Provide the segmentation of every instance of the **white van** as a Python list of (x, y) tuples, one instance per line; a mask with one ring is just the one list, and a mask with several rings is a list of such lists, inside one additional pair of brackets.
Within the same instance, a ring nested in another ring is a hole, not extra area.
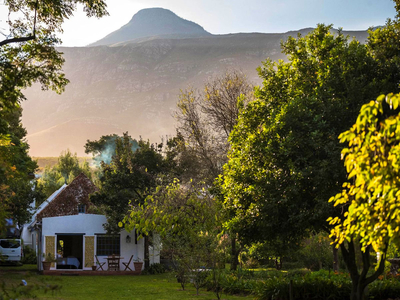
[(22, 258), (23, 253), (22, 250), (22, 244), (20, 239), (0, 239), (0, 262), (20, 262)]

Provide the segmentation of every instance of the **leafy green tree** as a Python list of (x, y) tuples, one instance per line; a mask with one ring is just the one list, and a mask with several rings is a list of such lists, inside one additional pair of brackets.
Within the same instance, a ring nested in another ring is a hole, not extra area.
[[(354, 40), (350, 41), (340, 31), (336, 34), (331, 33), (332, 26), (318, 25), (317, 29), (304, 37), (290, 38), (282, 45), (283, 51), (288, 56), (288, 62), (280, 61), (276, 63), (267, 60), (259, 70), (263, 83), (262, 87), (256, 90), (256, 100), (248, 104), (241, 114), (237, 125), (230, 136), (231, 148), (228, 164), (224, 168), (224, 175), (221, 179), (226, 209), (231, 209), (234, 215), (226, 225), (229, 228), (235, 228), (246, 243), (280, 240), (289, 242), (287, 247), (291, 247), (312, 230), (317, 232), (321, 230), (330, 231), (325, 220), (330, 216), (340, 216), (341, 210), (330, 206), (327, 199), (339, 192), (342, 184), (346, 179), (346, 174), (340, 161), (340, 146), (336, 137), (353, 123), (362, 104), (383, 92), (398, 90), (399, 72), (394, 66), (381, 64), (368, 47)], [(355, 252), (353, 243), (341, 248), (343, 253)]]
[(13, 108), (25, 99), (22, 90), (35, 82), (39, 82), (43, 89), (52, 89), (60, 93), (68, 82), (62, 73), (61, 68), (64, 61), (61, 54), (54, 47), (62, 41), (55, 37), (55, 33), (62, 32), (62, 25), (64, 21), (73, 15), (77, 4), (82, 4), (88, 16), (102, 17), (107, 14), (105, 1), (100, 0), (42, 1), (27, 1), (7, 0), (5, 3), (9, 11), (7, 23), (9, 27), (3, 34), (7, 38), (0, 42), (0, 75), (0, 107)]
[[(25, 141), (26, 131), (22, 126), (20, 120), (22, 109), (9, 110), (4, 109), (0, 111), (0, 137), (3, 137), (3, 142), (0, 141), (0, 200), (1, 204), (0, 213), (3, 221), (7, 217), (13, 217), (15, 225), (21, 225), (28, 221), (31, 213), (29, 209), (31, 204), (35, 198), (40, 198), (40, 194), (33, 190), (34, 184), (32, 181), (34, 172), (37, 168), (36, 162), (32, 160), (28, 153), (29, 147)], [(0, 222), (0, 231), (5, 230), (3, 222)]]
[[(147, 141), (141, 140), (138, 142), (130, 137), (128, 133), (124, 133), (122, 137), (117, 137), (108, 142), (115, 142), (115, 153), (112, 155), (110, 163), (101, 162), (100, 182), (99, 191), (90, 196), (92, 202), (102, 208), (107, 218), (107, 223), (104, 225), (107, 231), (111, 233), (119, 232), (121, 230), (118, 225), (128, 213), (131, 206), (136, 206), (144, 203), (147, 196), (152, 193), (158, 184), (163, 184), (163, 182), (169, 178), (170, 164), (166, 163), (165, 159), (161, 153), (162, 149), (162, 145), (154, 145)], [(100, 146), (106, 138), (101, 138), (98, 145), (94, 142), (87, 143), (87, 149), (108, 149), (108, 146)], [(149, 263), (148, 254), (148, 248), (149, 242), (148, 237), (145, 237), (145, 265), (147, 268)], [(97, 156), (102, 154), (97, 150), (94, 152)]]
[[(343, 219), (340, 215), (329, 219), (331, 225), (335, 226), (332, 231), (332, 235), (341, 247), (346, 241), (350, 243), (358, 239), (362, 247), (362, 255), (365, 262), (362, 270), (359, 274), (357, 267), (352, 265), (350, 256), (344, 256), (344, 260), (349, 260), (350, 272), (353, 284), (353, 294), (357, 295), (357, 299), (362, 299), (363, 292), (366, 286), (377, 278), (384, 270), (386, 255), (389, 244), (393, 243), (396, 247), (400, 248), (400, 220), (399, 216), (400, 206), (398, 199), (400, 192), (400, 183), (399, 179), (400, 169), (399, 161), (400, 147), (400, 138), (399, 134), (400, 126), (400, 94), (395, 95), (391, 94), (379, 96), (376, 100), (362, 106), (361, 110), (356, 122), (349, 130), (342, 133), (339, 137), (341, 142), (349, 145), (342, 150), (349, 181), (343, 184), (343, 190), (330, 200), (337, 206), (347, 208)], [(368, 275), (369, 264), (366, 258), (372, 249), (380, 254), (379, 266), (373, 274)]]
[(197, 292), (204, 282), (206, 275), (204, 268), (215, 268), (219, 259), (218, 245), (220, 228), (221, 214), (218, 204), (212, 196), (204, 189), (195, 184), (187, 184), (183, 186), (176, 180), (168, 186), (159, 186), (155, 192), (147, 196), (143, 204), (131, 207), (130, 211), (119, 225), (129, 231), (134, 229), (145, 235), (154, 232), (161, 236), (163, 251), (170, 254), (175, 267), (178, 279), (184, 289), (188, 276), (196, 288)]

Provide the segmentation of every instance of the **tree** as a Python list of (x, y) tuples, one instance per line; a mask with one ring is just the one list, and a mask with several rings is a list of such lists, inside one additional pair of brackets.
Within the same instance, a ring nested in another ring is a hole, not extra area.
[[(331, 33), (332, 26), (318, 25), (317, 29), (304, 37), (290, 38), (282, 45), (283, 51), (288, 57), (288, 62), (280, 61), (276, 63), (267, 60), (259, 70), (259, 74), (263, 81), (263, 86), (256, 90), (257, 100), (248, 104), (241, 114), (237, 125), (230, 135), (231, 148), (228, 164), (224, 166), (224, 175), (220, 180), (225, 199), (225, 207), (235, 213), (225, 226), (236, 229), (245, 243), (279, 240), (294, 243), (312, 230), (316, 232), (321, 230), (330, 231), (325, 220), (330, 216), (339, 216), (341, 211), (330, 206), (327, 200), (339, 191), (342, 184), (346, 179), (346, 174), (340, 162), (340, 145), (336, 139), (338, 135), (351, 125), (363, 103), (385, 91), (398, 90), (399, 74), (397, 69), (390, 65), (381, 65), (367, 46), (361, 45), (357, 40), (349, 41), (340, 31), (335, 35)], [(353, 244), (348, 244), (349, 248), (341, 248), (344, 253), (354, 252)]]
[[(100, 182), (99, 191), (91, 195), (90, 200), (104, 210), (107, 218), (107, 222), (104, 226), (108, 232), (115, 233), (121, 230), (118, 225), (128, 213), (131, 205), (136, 206), (144, 203), (147, 196), (155, 189), (158, 184), (162, 184), (164, 179), (168, 178), (167, 174), (169, 169), (161, 153), (162, 145), (154, 145), (147, 141), (140, 140), (138, 142), (130, 137), (128, 133), (124, 133), (122, 137), (117, 137), (108, 141), (111, 143), (115, 140), (115, 153), (112, 157), (110, 163), (101, 162)], [(145, 267), (149, 266), (148, 248), (145, 246), (146, 251), (145, 256)], [(87, 142), (86, 149), (92, 149), (96, 142)], [(104, 144), (103, 148), (108, 150), (108, 144)], [(148, 238), (146, 236), (145, 243), (148, 246)], [(100, 143), (107, 139), (102, 137)]]
[(226, 162), (228, 149), (229, 145), (227, 141), (230, 133), (237, 121), (239, 111), (238, 98), (241, 97), (242, 103), (246, 103), (252, 99), (253, 93), (253, 88), (248, 82), (244, 74), (235, 70), (227, 71), (224, 75), (210, 79), (204, 86), (204, 92), (198, 92), (192, 89), (189, 89), (181, 93), (179, 101), (177, 105), (179, 109), (175, 112), (175, 116), (178, 122), (178, 132), (183, 138), (188, 148), (194, 155), (198, 162), (197, 166), (201, 167), (194, 172), (198, 174), (196, 177), (192, 174), (192, 179), (199, 182), (204, 181), (208, 184), (212, 185), (214, 180), (222, 171), (222, 165)]
[[(351, 253), (343, 257), (352, 269), (350, 273), (352, 278), (354, 299), (362, 299), (365, 287), (376, 279), (383, 271), (388, 247), (392, 242), (398, 249), (400, 245), (400, 220), (399, 216), (400, 206), (398, 199), (400, 192), (400, 166), (398, 160), (400, 152), (400, 94), (395, 95), (391, 94), (386, 96), (381, 95), (376, 100), (362, 106), (356, 122), (351, 128), (340, 135), (340, 142), (349, 145), (342, 150), (349, 181), (344, 183), (342, 191), (330, 199), (337, 206), (346, 208), (345, 216), (338, 216), (329, 219), (331, 225), (335, 225), (331, 234), (335, 239), (337, 245), (342, 247), (345, 242), (359, 241), (362, 247), (362, 254), (364, 265), (360, 274), (356, 266), (352, 264)], [(374, 273), (368, 276), (369, 263), (368, 256), (372, 249), (380, 254), (379, 266)]]
[[(19, 202), (12, 205), (14, 196), (27, 199), (33, 199), (30, 197), (21, 197), (20, 192), (15, 193), (15, 189), (18, 185), (18, 191), (28, 191), (31, 183), (28, 174), (32, 172), (37, 168), (27, 154), (28, 145), (24, 139), (26, 132), (22, 136), (15, 133), (15, 129), (22, 133), (23, 129), (18, 118), (9, 119), (8, 116), (21, 114), (20, 104), (25, 98), (22, 92), (24, 88), (28, 87), (37, 82), (41, 84), (42, 89), (52, 89), (60, 93), (68, 81), (61, 71), (63, 60), (62, 55), (54, 48), (60, 41), (54, 34), (62, 31), (61, 26), (65, 18), (72, 16), (77, 4), (82, 4), (88, 16), (95, 16), (100, 17), (106, 14), (106, 6), (103, 0), (42, 1), (8, 0), (5, 3), (9, 11), (7, 23), (9, 27), (6, 32), (0, 32), (6, 38), (0, 42), (0, 163), (1, 167), (0, 174), (1, 204), (0, 213), (2, 217), (10, 214), (17, 215), (17, 211), (23, 213), (28, 208)], [(20, 180), (17, 185), (14, 180)]]
[(88, 16), (102, 17), (107, 14), (105, 1), (99, 0), (45, 1), (27, 1), (7, 0), (6, 2), (9, 12), (7, 24), (9, 25), (8, 32), (2, 34), (7, 38), (0, 42), (0, 73), (2, 74), (0, 84), (0, 107), (12, 108), (25, 99), (21, 91), (35, 82), (39, 82), (44, 90), (50, 88), (60, 93), (68, 82), (60, 71), (64, 61), (61, 54), (54, 47), (61, 42), (54, 34), (62, 31), (62, 25), (64, 20), (72, 16), (77, 4), (82, 4)]
[[(0, 214), (3, 220), (8, 217), (13, 217), (15, 225), (21, 225), (28, 221), (31, 213), (30, 206), (33, 201), (40, 198), (40, 194), (33, 190), (34, 182), (32, 182), (33, 174), (37, 167), (37, 163), (29, 157), (28, 152), (29, 147), (25, 141), (26, 131), (22, 126), (20, 120), (22, 109), (8, 110), (0, 110), (0, 138), (3, 137), (3, 142), (0, 141), (0, 201), (1, 203)], [(0, 222), (0, 231), (5, 230), (3, 222)]]
[[(210, 79), (204, 86), (204, 92), (200, 93), (191, 89), (181, 93), (178, 105), (178, 111), (174, 114), (178, 121), (178, 133), (183, 139), (186, 145), (185, 151), (192, 159), (192, 167), (188, 169), (190, 179), (200, 182), (204, 182), (210, 187), (214, 185), (214, 181), (222, 171), (222, 167), (227, 161), (227, 155), (229, 147), (228, 138), (235, 125), (236, 125), (240, 107), (244, 106), (253, 99), (253, 87), (248, 81), (244, 74), (235, 70), (230, 70), (221, 76)], [(236, 245), (236, 232), (230, 232), (232, 256), (231, 269), (236, 270), (238, 263), (238, 256), (240, 252), (240, 248)], [(215, 194), (218, 195), (217, 189), (214, 189)]]
[(143, 204), (131, 207), (130, 211), (119, 225), (129, 231), (134, 230), (145, 235), (155, 232), (161, 236), (163, 251), (169, 253), (174, 264), (178, 279), (184, 289), (188, 277), (195, 286), (197, 293), (204, 282), (207, 275), (205, 268), (217, 268), (218, 256), (218, 234), (220, 230), (220, 212), (218, 203), (205, 189), (195, 184), (189, 184), (182, 186), (177, 179), (172, 183), (166, 186), (159, 186), (153, 193), (148, 195)]

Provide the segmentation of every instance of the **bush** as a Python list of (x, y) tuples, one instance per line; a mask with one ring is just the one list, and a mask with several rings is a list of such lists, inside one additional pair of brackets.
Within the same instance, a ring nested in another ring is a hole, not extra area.
[(299, 277), (299, 276), (303, 277), (308, 274), (311, 274), (311, 272), (310, 270), (305, 268), (300, 268), (302, 269), (295, 269), (288, 271), (287, 276), (291, 277), (289, 278)]
[(154, 263), (156, 264), (149, 265), (151, 266), (147, 268), (142, 271), (142, 274), (145, 275), (150, 275), (161, 274), (166, 272), (164, 265), (163, 265), (159, 263)]
[(21, 263), (26, 264), (36, 264), (37, 262), (37, 256), (35, 252), (32, 248), (28, 246), (24, 246), (23, 249), (23, 256), (21, 260)]
[(300, 274), (289, 276), (275, 277), (269, 278), (260, 284), (255, 291), (257, 299), (268, 300), (290, 300), (289, 289), (290, 282), (292, 282), (293, 299), (319, 299), (342, 300), (349, 299), (351, 290), (351, 281), (347, 275), (330, 273), (324, 271), (319, 272)]
[(373, 299), (379, 300), (394, 299), (398, 298), (400, 294), (400, 284), (399, 280), (394, 278), (389, 278), (391, 279), (381, 280), (377, 280), (370, 284), (368, 290), (369, 288), (369, 293), (368, 293), (370, 298)]

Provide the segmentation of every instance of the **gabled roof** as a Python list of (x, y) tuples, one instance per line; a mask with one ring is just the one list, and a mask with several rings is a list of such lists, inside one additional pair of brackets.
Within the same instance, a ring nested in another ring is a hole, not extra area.
[(31, 220), (33, 220), (27, 226), (28, 228), (32, 226), (36, 223), (37, 216), (53, 199), (63, 190), (68, 186), (65, 183), (62, 187), (57, 190), (47, 199), (38, 207), (33, 215)]
[(97, 190), (94, 184), (82, 173), (81, 173), (67, 186), (59, 190), (59, 192), (53, 197), (54, 193), (47, 201), (44, 201), (48, 203), (36, 214), (36, 221), (40, 222), (43, 218), (47, 217), (51, 217), (73, 215), (78, 215), (78, 205), (86, 205), (87, 210), (92, 205), (89, 199), (89, 195)]

